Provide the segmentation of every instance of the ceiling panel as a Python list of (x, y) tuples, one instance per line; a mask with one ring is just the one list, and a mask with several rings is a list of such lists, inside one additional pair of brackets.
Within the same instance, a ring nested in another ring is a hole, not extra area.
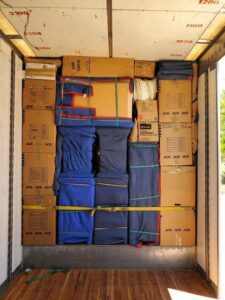
[(152, 11), (139, 11), (113, 10), (113, 55), (120, 57), (133, 57), (137, 59), (161, 60), (162, 59), (184, 59), (215, 15), (214, 13), (182, 12)]
[(185, 11), (206, 12), (216, 12), (224, 5), (225, 1), (223, 0), (122, 0), (124, 1), (118, 0), (113, 0), (113, 9), (138, 10), (158, 10), (163, 11), (167, 10), (174, 11)]
[(74, 55), (108, 56), (108, 43), (107, 20), (107, 13), (106, 9), (78, 9), (72, 8), (68, 9), (60, 8), (24, 8), (26, 7), (12, 10), (11, 8), (2, 8), (2, 10), (5, 15), (15, 27), (21, 36), (25, 37), (25, 40), (31, 45), (33, 50), (37, 56), (51, 56)]
[(67, 1), (59, 0), (47, 0), (49, 1), (43, 0), (7, 0), (3, 1), (0, 1), (0, 8), (5, 7), (24, 8), (22, 7), (33, 8), (49, 7), (60, 8), (73, 8), (71, 7), (80, 8), (106, 8), (106, 0), (65, 0)]

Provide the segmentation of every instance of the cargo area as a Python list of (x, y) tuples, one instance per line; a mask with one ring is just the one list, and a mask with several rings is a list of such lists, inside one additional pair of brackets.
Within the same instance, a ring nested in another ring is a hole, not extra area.
[(225, 173), (225, 117), (225, 1), (173, 1), (134, 1), (101, 0), (93, 1), (50, 1), (9, 0), (0, 2), (0, 97), (1, 101), (0, 124), (1, 185), (0, 236), (0, 298), (7, 299), (136, 299), (225, 299), (225, 240), (223, 236), (224, 212), (223, 208)]

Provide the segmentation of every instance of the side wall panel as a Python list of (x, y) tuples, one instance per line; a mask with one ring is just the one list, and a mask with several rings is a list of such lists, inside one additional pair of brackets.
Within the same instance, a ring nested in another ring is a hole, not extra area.
[(12, 272), (21, 264), (22, 257), (21, 234), (21, 205), (22, 201), (21, 196), (21, 191), (22, 169), (22, 62), (20, 58), (16, 56), (15, 63), (15, 106), (14, 129), (14, 175), (13, 182), (14, 180), (13, 191), (13, 233), (12, 256)]
[(218, 254), (218, 245), (217, 247), (218, 239), (218, 202), (218, 148), (217, 117), (217, 73), (215, 69), (209, 72), (208, 82), (209, 90), (209, 277), (216, 286), (218, 285), (217, 271), (218, 261), (217, 262)]
[(197, 210), (197, 261), (203, 270), (206, 270), (205, 263), (205, 74), (203, 74), (199, 77), (198, 96), (199, 122), (198, 125), (198, 171), (197, 176), (198, 180), (197, 191), (198, 189), (197, 197), (197, 201), (198, 205)]
[(1, 180), (0, 189), (0, 201), (1, 205), (0, 210), (0, 284), (4, 282), (7, 278), (7, 273), (8, 239), (8, 210), (9, 188), (9, 151), (10, 117), (10, 98), (11, 76), (11, 51), (10, 47), (0, 40), (0, 103), (0, 166), (0, 176)]

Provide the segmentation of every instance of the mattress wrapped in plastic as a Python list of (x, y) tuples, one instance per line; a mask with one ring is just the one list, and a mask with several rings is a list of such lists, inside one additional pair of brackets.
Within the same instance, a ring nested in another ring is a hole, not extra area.
[[(129, 206), (148, 207), (155, 206), (159, 206), (159, 180), (158, 145), (151, 143), (129, 143)], [(129, 212), (129, 243), (132, 245), (136, 245), (141, 242), (144, 243), (159, 243), (159, 219), (160, 215), (159, 212), (145, 211), (135, 211), (133, 212)]]
[[(58, 230), (58, 244), (76, 244), (81, 243), (92, 244), (94, 220), (89, 211), (71, 211), (59, 211), (58, 214), (57, 226)], [(58, 205), (63, 206), (75, 206), (90, 207), (94, 207), (95, 187), (95, 182), (93, 177), (77, 177), (72, 173), (68, 173), (66, 174), (62, 174), (59, 178), (60, 189), (58, 199)]]
[(79, 176), (82, 175), (91, 175), (93, 166), (92, 159), (93, 161), (93, 145), (95, 141), (95, 127), (58, 127), (58, 133), (62, 139), (61, 144), (61, 150), (57, 148), (57, 156), (60, 155), (59, 151), (62, 151), (62, 173), (72, 172), (71, 171)]
[[(95, 215), (94, 244), (127, 244), (128, 236), (128, 212), (111, 212), (97, 211)], [(110, 174), (99, 174), (95, 179), (96, 187), (95, 202), (95, 206), (112, 207), (119, 207), (128, 205), (128, 175)]]
[(163, 79), (167, 80), (182, 79), (191, 79), (193, 75), (193, 71), (192, 62), (186, 61), (162, 61), (164, 62), (159, 62), (158, 65), (157, 78), (163, 80)]
[(127, 173), (127, 142), (130, 129), (122, 128), (100, 128), (96, 128), (99, 139), (100, 165), (100, 172), (108, 172)]

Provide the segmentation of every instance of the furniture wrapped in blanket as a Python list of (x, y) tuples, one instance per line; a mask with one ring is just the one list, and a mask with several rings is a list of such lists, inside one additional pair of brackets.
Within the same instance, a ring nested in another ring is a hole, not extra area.
[(99, 138), (100, 160), (100, 172), (116, 172), (119, 174), (127, 174), (127, 141), (130, 129), (124, 128), (100, 128), (102, 127), (96, 129)]
[[(128, 236), (128, 212), (111, 212), (97, 211), (95, 215), (94, 244), (127, 244)], [(107, 173), (100, 173), (95, 179), (96, 187), (95, 202), (95, 206), (114, 207), (128, 206), (128, 175), (111, 174)]]
[[(92, 244), (93, 231), (94, 223), (94, 217), (90, 215), (90, 211), (71, 211), (58, 211), (58, 244), (72, 244), (83, 243)], [(58, 199), (58, 205), (63, 206), (75, 206), (90, 207), (94, 207), (95, 182), (93, 177), (78, 177), (71, 173), (61, 174), (59, 178), (60, 189)]]
[(59, 77), (57, 81), (56, 115), (56, 125), (61, 126), (105, 126), (110, 127), (112, 126), (130, 128), (133, 126), (132, 119), (132, 107), (133, 85), (131, 80), (127, 78), (71, 78)]
[[(158, 148), (158, 144), (148, 143), (129, 143), (129, 206), (147, 207), (155, 206), (159, 206), (159, 179)], [(159, 242), (159, 219), (160, 215), (159, 212), (153, 211), (135, 211), (133, 212), (129, 212), (129, 243), (132, 245), (136, 245), (141, 242), (150, 244)]]
[[(57, 156), (62, 157), (62, 173), (72, 172), (78, 176), (83, 175), (92, 175), (93, 146), (95, 139), (95, 127), (58, 127), (58, 135), (60, 135), (59, 139), (63, 140), (59, 142), (58, 141), (57, 146), (61, 145), (61, 151), (59, 147), (57, 147)], [(57, 164), (60, 164), (60, 161), (57, 161)], [(60, 153), (62, 150), (62, 156)]]
[(186, 61), (164, 61), (158, 63), (158, 67), (157, 78), (162, 80), (163, 79), (169, 80), (178, 79), (191, 79), (193, 75), (193, 71), (192, 62)]

